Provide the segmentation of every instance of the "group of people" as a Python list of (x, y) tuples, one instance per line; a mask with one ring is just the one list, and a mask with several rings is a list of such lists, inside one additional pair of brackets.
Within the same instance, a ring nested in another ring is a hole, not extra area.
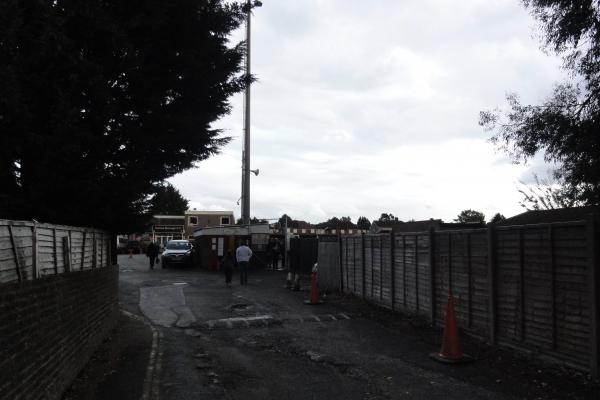
[[(246, 285), (248, 281), (248, 266), (253, 253), (245, 240), (235, 251), (235, 258), (229, 250), (221, 262), (221, 266), (225, 274), (225, 282), (227, 286), (231, 286), (234, 268), (237, 263), (239, 268), (240, 280), (240, 285)], [(269, 258), (268, 269), (278, 269), (279, 259), (282, 247), (278, 238), (273, 238), (269, 240), (268, 249)], [(156, 243), (152, 242), (147, 246), (146, 253), (149, 259), (150, 269), (154, 268), (155, 263), (159, 262), (160, 247)]]

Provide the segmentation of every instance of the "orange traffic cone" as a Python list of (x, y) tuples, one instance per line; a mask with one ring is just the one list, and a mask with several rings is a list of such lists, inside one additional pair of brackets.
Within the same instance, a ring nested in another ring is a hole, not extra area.
[(445, 323), (443, 334), (442, 347), (440, 353), (431, 353), (430, 356), (435, 360), (446, 363), (458, 363), (467, 361), (472, 358), (464, 354), (462, 348), (459, 337), (459, 332), (454, 310), (454, 300), (452, 294), (449, 294)]
[(319, 300), (318, 282), (317, 275), (317, 264), (315, 264), (311, 275), (311, 280), (310, 299), (304, 301), (305, 304), (314, 305), (321, 304), (324, 302), (321, 300)]

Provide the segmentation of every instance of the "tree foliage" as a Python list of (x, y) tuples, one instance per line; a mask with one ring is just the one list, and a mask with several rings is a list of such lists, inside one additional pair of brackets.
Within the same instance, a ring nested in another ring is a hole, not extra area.
[(507, 219), (506, 218), (503, 214), (499, 213), (496, 213), (492, 218), (490, 221), (490, 223), (495, 224), (493, 223), (498, 223), (503, 221)]
[(398, 218), (396, 217), (391, 213), (382, 213), (378, 220), (376, 221), (381, 222), (399, 221), (398, 220)]
[(184, 198), (178, 190), (169, 183), (163, 185), (157, 186), (155, 194), (150, 200), (149, 215), (183, 215), (188, 208), (188, 200)]
[(572, 191), (577, 188), (566, 189), (564, 184), (559, 181), (560, 177), (555, 174), (551, 174), (545, 178), (541, 178), (536, 174), (534, 174), (535, 185), (526, 185), (521, 182), (522, 187), (518, 189), (524, 198), (520, 201), (520, 205), (527, 210), (538, 210), (543, 209), (547, 210), (551, 209), (575, 207), (585, 205), (582, 201), (577, 199), (581, 196), (577, 192), (574, 197)]
[(524, 0), (524, 4), (541, 24), (545, 37), (544, 46), (549, 50), (562, 55), (565, 67), (572, 72), (572, 81), (557, 85), (549, 98), (540, 105), (523, 105), (516, 94), (507, 95), (509, 110), (504, 114), (496, 110), (481, 112), (479, 124), (494, 132), (491, 141), (510, 154), (517, 162), (526, 160), (541, 152), (546, 161), (558, 163), (560, 167), (556, 172), (557, 176), (564, 184), (564, 195), (588, 205), (600, 205), (600, 6), (597, 1), (589, 0), (574, 1), (554, 0)]
[(481, 212), (469, 209), (467, 210), (463, 210), (457, 217), (454, 221), (460, 223), (485, 223), (485, 215)]
[(343, 229), (353, 229), (357, 226), (351, 221), (351, 217), (347, 217), (343, 217), (339, 218), (337, 217), (333, 217), (324, 222), (316, 224), (316, 227), (322, 229), (328, 228), (329, 229), (334, 229), (338, 230)]
[(360, 216), (357, 221), (356, 225), (358, 229), (365, 230), (366, 230), (370, 229), (371, 223), (368, 218), (364, 217), (365, 216)]
[(149, 196), (164, 179), (187, 169), (219, 151), (230, 140), (210, 124), (230, 111), (229, 97), (242, 90), (250, 79), (242, 75), (244, 44), (230, 45), (228, 36), (243, 21), (244, 15), (241, 5), (218, 0), (127, 1), (105, 0), (74, 1), (66, 0), (19, 1), (7, 0), (0, 3), (0, 130), (2, 137), (0, 152), (0, 208), (4, 218), (37, 219), (41, 221), (95, 226), (124, 231), (141, 224)]

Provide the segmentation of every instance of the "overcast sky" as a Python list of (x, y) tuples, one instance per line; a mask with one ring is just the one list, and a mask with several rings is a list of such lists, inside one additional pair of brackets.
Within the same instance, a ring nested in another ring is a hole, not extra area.
[[(252, 175), (251, 215), (261, 218), (276, 218), (287, 212), (292, 218), (317, 223), (332, 217), (350, 216), (355, 223), (359, 215), (374, 220), (383, 212), (392, 213), (402, 220), (440, 218), (450, 222), (464, 208), (483, 211), (488, 221), (497, 211), (508, 217), (523, 211), (517, 189), (520, 180), (531, 181), (532, 170), (545, 172), (546, 168), (540, 161), (517, 166), (488, 142), (489, 134), (477, 124), (480, 111), (506, 106), (505, 93), (518, 92), (525, 103), (538, 103), (550, 94), (552, 86), (563, 78), (559, 58), (542, 53), (536, 23), (518, 0), (295, 0), (263, 0), (264, 6), (255, 10), (252, 22), (252, 71), (259, 80), (252, 88), (251, 168), (261, 170), (258, 178)], [(241, 159), (243, 140), (243, 94), (232, 99), (233, 112), (215, 124), (234, 140), (219, 155), (170, 180), (190, 202), (190, 206), (199, 210), (233, 210), (237, 219), (240, 215)], [(245, 34), (240, 30), (234, 40), (242, 40)]]

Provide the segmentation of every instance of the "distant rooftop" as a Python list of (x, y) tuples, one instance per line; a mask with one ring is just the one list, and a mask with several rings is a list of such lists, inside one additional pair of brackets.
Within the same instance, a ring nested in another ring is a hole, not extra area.
[(562, 208), (547, 210), (538, 210), (528, 211), (509, 218), (501, 222), (496, 224), (505, 226), (512, 225), (519, 225), (543, 223), (577, 221), (584, 220), (590, 216), (591, 214), (600, 215), (600, 206), (589, 206), (585, 207)]
[(229, 211), (225, 210), (221, 211), (212, 211), (192, 210), (187, 210), (184, 215), (233, 215), (234, 213), (233, 211)]

